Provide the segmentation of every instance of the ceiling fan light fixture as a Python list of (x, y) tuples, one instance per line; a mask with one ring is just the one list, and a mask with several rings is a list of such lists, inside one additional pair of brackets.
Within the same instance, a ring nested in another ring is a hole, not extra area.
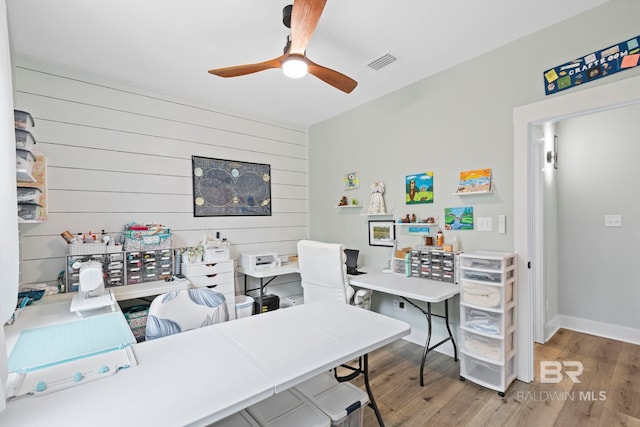
[(306, 61), (302, 57), (295, 55), (291, 55), (282, 62), (282, 68), (284, 75), (290, 78), (300, 78), (305, 76), (308, 72), (308, 65)]

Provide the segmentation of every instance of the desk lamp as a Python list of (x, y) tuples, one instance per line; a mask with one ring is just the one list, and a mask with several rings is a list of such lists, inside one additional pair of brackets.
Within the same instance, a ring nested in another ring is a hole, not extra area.
[(111, 292), (105, 290), (103, 273), (101, 262), (93, 261), (80, 262), (78, 261), (71, 266), (75, 269), (79, 269), (79, 291), (73, 298), (71, 303), (70, 310), (81, 316), (83, 311), (93, 310), (101, 307), (110, 306), (115, 310), (115, 300)]

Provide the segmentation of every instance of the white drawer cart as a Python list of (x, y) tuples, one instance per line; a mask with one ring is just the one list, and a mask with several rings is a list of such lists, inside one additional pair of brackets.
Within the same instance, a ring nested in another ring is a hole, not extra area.
[(467, 379), (485, 387), (498, 391), (499, 396), (504, 396), (506, 390), (516, 376), (516, 255), (511, 253), (477, 251), (461, 254), (459, 267), (460, 281), (460, 297), (461, 363), (460, 380)]
[(224, 295), (226, 300), (230, 320), (236, 319), (235, 306), (235, 293), (233, 260), (220, 260), (222, 261), (185, 263), (184, 261), (181, 265), (181, 272), (197, 287), (208, 287)]

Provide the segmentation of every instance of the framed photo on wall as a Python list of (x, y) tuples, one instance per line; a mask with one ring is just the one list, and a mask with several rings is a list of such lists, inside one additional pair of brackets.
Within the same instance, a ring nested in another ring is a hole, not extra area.
[(368, 222), (369, 228), (369, 246), (382, 246), (393, 247), (395, 239), (395, 224), (393, 221), (383, 220), (371, 220)]

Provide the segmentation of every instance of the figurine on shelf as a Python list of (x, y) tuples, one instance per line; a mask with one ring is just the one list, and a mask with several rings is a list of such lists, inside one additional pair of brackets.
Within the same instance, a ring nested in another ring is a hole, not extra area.
[(411, 215), (411, 223), (415, 223), (417, 219), (415, 213)]
[(358, 202), (356, 198), (352, 198), (351, 201), (352, 205), (357, 206), (358, 204)]
[(405, 223), (409, 223), (411, 222), (409, 214), (406, 214), (406, 215), (402, 222)]
[(384, 191), (384, 184), (381, 182), (375, 182), (370, 185), (371, 195), (370, 202), (367, 214), (385, 214), (386, 210), (384, 201), (383, 197)]
[(347, 198), (346, 196), (343, 196), (340, 201), (338, 206), (346, 206), (348, 205)]

